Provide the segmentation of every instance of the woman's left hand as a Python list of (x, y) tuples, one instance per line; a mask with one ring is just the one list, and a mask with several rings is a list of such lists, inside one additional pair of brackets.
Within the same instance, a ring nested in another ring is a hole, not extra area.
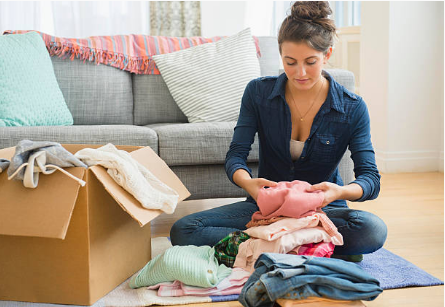
[(343, 187), (333, 183), (329, 182), (321, 182), (321, 183), (313, 185), (306, 190), (307, 191), (311, 192), (312, 191), (320, 190), (324, 192), (324, 200), (322, 204), (322, 208), (323, 207), (336, 200), (342, 198), (343, 188)]

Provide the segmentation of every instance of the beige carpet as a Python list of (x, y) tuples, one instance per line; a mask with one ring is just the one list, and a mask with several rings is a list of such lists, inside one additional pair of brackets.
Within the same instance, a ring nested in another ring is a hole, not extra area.
[(152, 242), (151, 240), (152, 246), (152, 258), (153, 258), (162, 253), (167, 249), (171, 247), (172, 247), (171, 243), (167, 237), (158, 237), (156, 238), (152, 238)]

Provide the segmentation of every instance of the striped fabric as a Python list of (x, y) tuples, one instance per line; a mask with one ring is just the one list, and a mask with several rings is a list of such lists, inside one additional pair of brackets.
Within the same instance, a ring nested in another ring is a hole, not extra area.
[(232, 270), (231, 274), (220, 282), (217, 286), (210, 288), (206, 288), (191, 286), (177, 280), (170, 282), (162, 283), (152, 286), (146, 288), (150, 290), (158, 289), (157, 295), (163, 297), (193, 296), (223, 296), (227, 295), (240, 294), (244, 285), (247, 281), (251, 274), (247, 271), (240, 268), (236, 268)]
[(142, 270), (131, 278), (129, 285), (133, 289), (142, 287), (151, 286), (164, 282), (170, 282), (178, 280), (188, 285), (207, 288), (215, 287), (225, 278), (231, 274), (231, 269), (222, 264), (220, 266), (214, 255), (214, 248), (207, 246), (197, 246), (189, 245), (187, 246), (174, 246), (167, 249), (164, 253), (157, 256), (147, 263)]
[(156, 63), (169, 90), (180, 109), (187, 116), (189, 123), (237, 121), (242, 95), (248, 82), (260, 76), (260, 67), (249, 27), (237, 34), (211, 44), (206, 44), (172, 53), (152, 56)]
[[(21, 34), (29, 32), (36, 32), (41, 35), (51, 56), (56, 55), (65, 59), (68, 57), (72, 60), (75, 58), (86, 61), (86, 60), (100, 64), (104, 64), (137, 74), (160, 74), (152, 58), (153, 55), (169, 53), (185, 49), (202, 44), (219, 41), (226, 36), (217, 36), (209, 38), (199, 37), (172, 37), (158, 36), (136, 35), (94, 36), (82, 39), (57, 37), (33, 30), (6, 30), (2, 34)], [(261, 56), (258, 39), (257, 37), (253, 37), (254, 39), (258, 57)]]

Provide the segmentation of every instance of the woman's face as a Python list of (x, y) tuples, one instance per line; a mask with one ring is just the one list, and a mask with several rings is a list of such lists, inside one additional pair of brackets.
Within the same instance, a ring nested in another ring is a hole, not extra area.
[(305, 42), (298, 43), (286, 41), (281, 44), (281, 56), (285, 72), (291, 85), (300, 90), (309, 90), (316, 84), (320, 77), (324, 64), (326, 64), (332, 52), (332, 48), (330, 48), (326, 55), (310, 47)]

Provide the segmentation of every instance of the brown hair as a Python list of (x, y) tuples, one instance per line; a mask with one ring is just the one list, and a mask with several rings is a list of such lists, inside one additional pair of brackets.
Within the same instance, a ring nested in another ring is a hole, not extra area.
[(288, 41), (299, 43), (300, 42), (305, 42), (312, 48), (326, 54), (329, 48), (334, 45), (334, 41), (336, 34), (335, 22), (327, 17), (333, 13), (327, 1), (296, 1), (291, 8), (291, 14), (286, 17), (282, 23), (279, 31), (278, 38), (279, 50), (281, 55), (281, 46), (283, 42)]

